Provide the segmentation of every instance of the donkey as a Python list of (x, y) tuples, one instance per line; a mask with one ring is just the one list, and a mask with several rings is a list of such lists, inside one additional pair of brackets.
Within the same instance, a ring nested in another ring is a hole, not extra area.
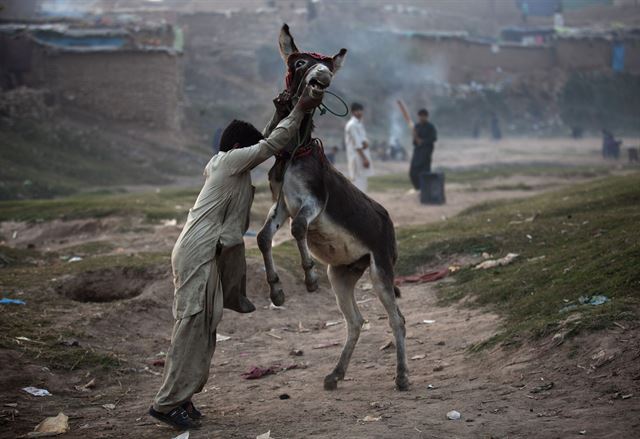
[[(272, 242), (274, 235), (287, 219), (291, 218), (291, 231), (300, 252), (307, 291), (312, 292), (318, 289), (318, 278), (311, 255), (328, 266), (328, 276), (339, 307), (347, 323), (347, 338), (339, 360), (333, 371), (324, 378), (324, 389), (336, 390), (338, 381), (344, 377), (364, 321), (359, 311), (354, 294), (354, 287), (368, 267), (377, 296), (384, 306), (395, 338), (397, 357), (397, 367), (395, 381), (397, 390), (407, 390), (409, 385), (405, 346), (405, 319), (395, 301), (401, 292), (394, 286), (394, 267), (397, 257), (394, 227), (387, 210), (358, 189), (326, 160), (320, 142), (311, 138), (312, 115), (307, 115), (301, 125), (298, 138), (287, 147), (284, 154), (279, 155), (269, 173), (270, 188), (275, 202), (263, 227), (256, 238), (264, 260), (271, 300), (276, 306), (284, 303), (284, 294), (272, 257)], [(343, 49), (333, 57), (299, 51), (286, 23), (280, 31), (279, 48), (287, 69), (286, 89), (280, 96), (285, 96), (285, 111), (276, 111), (272, 124), (288, 114), (306, 84), (313, 92), (321, 93), (330, 85), (332, 78), (342, 65), (347, 51)]]

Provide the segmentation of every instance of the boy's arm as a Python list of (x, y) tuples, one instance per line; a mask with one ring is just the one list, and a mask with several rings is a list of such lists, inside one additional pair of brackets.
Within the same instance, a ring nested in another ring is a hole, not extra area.
[(295, 107), (291, 114), (285, 118), (273, 129), (268, 138), (261, 140), (258, 144), (248, 147), (230, 150), (226, 155), (225, 160), (226, 165), (231, 168), (232, 174), (242, 173), (250, 170), (285, 148), (291, 139), (295, 136), (299, 129), (302, 120), (304, 116), (304, 112)]
[(278, 112), (276, 111), (275, 110), (270, 120), (262, 131), (263, 137), (267, 138), (282, 119), (278, 116)]

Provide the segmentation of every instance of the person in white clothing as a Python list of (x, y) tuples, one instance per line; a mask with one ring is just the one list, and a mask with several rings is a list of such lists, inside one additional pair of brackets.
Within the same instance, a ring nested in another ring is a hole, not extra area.
[(348, 175), (351, 181), (357, 188), (366, 193), (368, 185), (368, 177), (373, 176), (373, 171), (369, 143), (362, 120), (364, 113), (364, 108), (362, 104), (354, 102), (351, 107), (352, 116), (345, 126), (345, 140), (348, 169)]

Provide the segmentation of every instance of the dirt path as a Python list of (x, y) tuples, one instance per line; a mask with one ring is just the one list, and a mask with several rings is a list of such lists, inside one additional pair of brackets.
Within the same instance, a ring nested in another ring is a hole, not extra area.
[[(558, 346), (546, 342), (524, 349), (468, 354), (468, 347), (489, 337), (499, 328), (499, 317), (483, 310), (437, 305), (434, 290), (429, 284), (404, 287), (400, 305), (407, 319), (407, 345), (409, 360), (412, 386), (409, 392), (394, 391), (395, 349), (379, 349), (392, 339), (383, 308), (363, 282), (356, 293), (364, 318), (368, 319), (345, 380), (334, 393), (322, 390), (322, 380), (336, 362), (341, 346), (317, 347), (343, 341), (345, 328), (343, 323), (327, 326), (327, 322), (341, 322), (341, 316), (326, 285), (314, 294), (305, 293), (300, 277), (283, 274), (288, 296), (285, 310), (270, 310), (265, 294), (252, 296), (259, 308), (253, 315), (242, 316), (226, 311), (218, 333), (232, 337), (218, 344), (208, 385), (195, 400), (207, 416), (203, 429), (192, 432), (190, 438), (253, 438), (270, 430), (273, 438), (345, 438), (572, 437), (585, 430), (589, 437), (610, 438), (630, 437), (640, 424), (640, 409), (636, 398), (622, 399), (622, 393), (640, 390), (624, 366), (640, 355), (637, 331), (610, 331), (594, 346), (575, 341)], [(62, 373), (39, 367), (3, 349), (0, 354), (5, 366), (0, 404), (16, 403), (19, 414), (0, 435), (9, 438), (27, 432), (42, 418), (62, 411), (70, 417), (71, 431), (64, 438), (171, 438), (178, 435), (144, 415), (160, 382), (160, 368), (151, 364), (169, 344), (171, 317), (166, 306), (172, 296), (168, 278), (152, 284), (140, 297), (111, 304), (79, 304), (77, 309), (53, 310), (62, 324), (81, 328), (86, 333), (79, 343), (116, 352), (128, 361), (126, 367), (115, 374), (90, 376), (81, 371)], [(257, 380), (245, 380), (239, 375), (254, 366), (295, 365), (299, 367)], [(250, 263), (251, 291), (265, 291), (259, 262)], [(35, 399), (18, 390), (27, 385), (46, 386), (54, 396)], [(94, 378), (97, 386), (87, 393), (73, 388)], [(598, 355), (614, 359), (598, 368), (589, 366)], [(463, 415), (460, 421), (446, 420), (446, 413), (455, 409)], [(534, 393), (536, 387), (554, 382), (553, 388)], [(303, 356), (290, 356), (291, 349), (302, 349)], [(102, 407), (106, 404), (117, 404), (113, 411)]]

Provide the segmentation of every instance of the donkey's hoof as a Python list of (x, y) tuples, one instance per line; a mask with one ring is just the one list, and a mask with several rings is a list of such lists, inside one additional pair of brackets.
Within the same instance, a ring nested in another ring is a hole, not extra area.
[(271, 302), (276, 306), (281, 306), (284, 304), (285, 300), (285, 295), (282, 289), (278, 289), (270, 294)]
[(310, 293), (315, 292), (318, 290), (318, 281), (316, 280), (314, 281), (307, 281), (305, 282), (307, 291)]
[(314, 292), (318, 290), (318, 277), (316, 273), (314, 272), (309, 272), (305, 277), (305, 282), (306, 288), (308, 292)]
[(328, 391), (330, 391), (337, 390), (338, 384), (338, 378), (333, 375), (329, 375), (325, 377), (324, 382), (324, 389)]
[(399, 391), (408, 391), (409, 389), (410, 383), (408, 377), (404, 376), (405, 377), (397, 377), (396, 380), (396, 389)]

